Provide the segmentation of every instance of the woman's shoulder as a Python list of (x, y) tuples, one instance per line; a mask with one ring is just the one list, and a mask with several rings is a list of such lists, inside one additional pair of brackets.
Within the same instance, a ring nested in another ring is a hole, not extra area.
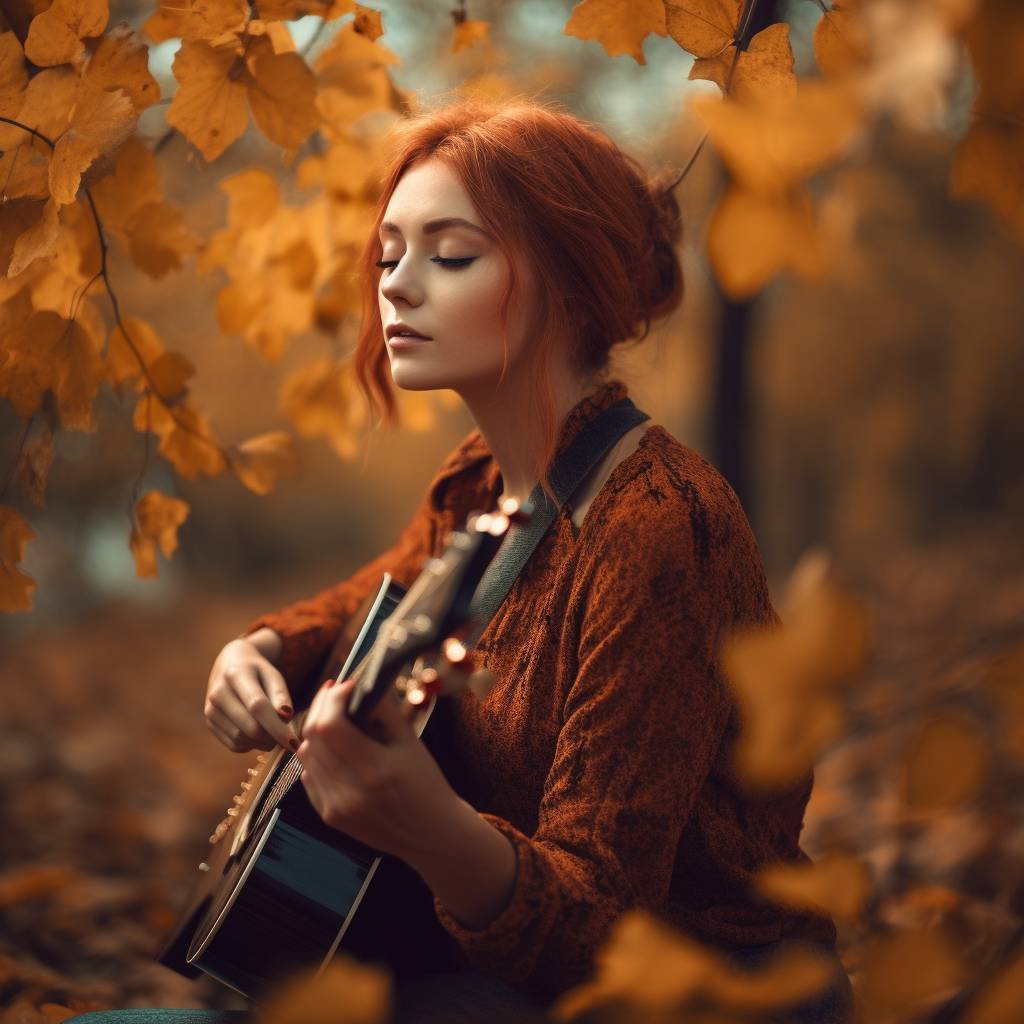
[(696, 450), (681, 442), (661, 425), (653, 424), (644, 434), (636, 450), (618, 464), (592, 503), (579, 538), (582, 547), (591, 549), (604, 559), (614, 549), (645, 553), (655, 560), (691, 558), (702, 568), (717, 555), (735, 553), (736, 547), (756, 549), (749, 521), (736, 493), (722, 474)]

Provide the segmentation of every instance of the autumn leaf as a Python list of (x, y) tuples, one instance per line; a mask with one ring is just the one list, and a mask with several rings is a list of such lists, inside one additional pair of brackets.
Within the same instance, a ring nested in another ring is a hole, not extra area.
[[(142, 25), (142, 31), (157, 43), (177, 37), (190, 42), (203, 41), (215, 46), (230, 41), (232, 36), (244, 30), (250, 17), (250, 9), (246, 0), (178, 0), (172, 5), (163, 5)], [(260, 4), (263, 17), (272, 17), (263, 11), (264, 5)]]
[(730, 70), (732, 74), (727, 93), (739, 100), (764, 98), (772, 95), (790, 97), (796, 94), (797, 82), (788, 24), (781, 23), (772, 25), (756, 34), (745, 51), (740, 51), (733, 69), (733, 62), (737, 52), (735, 46), (731, 45), (719, 55), (695, 60), (688, 76), (690, 80), (708, 80), (717, 84), (724, 94)]
[(242, 79), (244, 64), (239, 46), (234, 43), (216, 49), (204, 42), (184, 40), (176, 54), (171, 68), (179, 84), (166, 115), (167, 122), (179, 130), (202, 154), (206, 160), (212, 161), (243, 134), (248, 122), (248, 113), (245, 83)]
[(860, 0), (833, 0), (830, 9), (825, 11), (815, 27), (813, 38), (814, 55), (821, 74), (829, 76), (843, 74), (864, 65), (869, 58), (869, 43), (867, 34), (861, 22)]
[(463, 14), (462, 19), (456, 17), (452, 45), (452, 52), (457, 53), (470, 48), (486, 41), (489, 33), (490, 23), (482, 20), (472, 20), (464, 18), (464, 13), (459, 8), (452, 15)]
[(1017, 119), (979, 114), (961, 142), (955, 154), (950, 183), (951, 194), (963, 198), (974, 197), (984, 200), (1001, 218), (1018, 239), (1024, 240), (1024, 128)]
[(60, 228), (59, 219), (59, 205), (50, 197), (43, 206), (38, 220), (17, 237), (15, 242), (7, 272), (9, 276), (14, 277), (21, 273), (35, 260), (47, 256), (53, 251)]
[(57, 141), (50, 164), (49, 177), (51, 192), (60, 204), (73, 203), (76, 197), (82, 173), (101, 155), (116, 149), (134, 130), (137, 114), (130, 98), (122, 89), (109, 91), (85, 86), (79, 93), (70, 124)]
[(28, 80), (21, 43), (13, 31), (5, 31), (0, 36), (0, 116), (15, 117), (20, 110)]
[(631, 55), (638, 64), (646, 64), (641, 43), (650, 33), (666, 36), (666, 5), (660, 0), (581, 0), (574, 8), (563, 30), (566, 35), (599, 42), (611, 58), (624, 53)]
[(320, 117), (316, 104), (316, 78), (302, 56), (297, 53), (276, 53), (268, 39), (262, 37), (254, 42), (247, 57), (247, 64), (252, 77), (248, 81), (248, 97), (254, 120), (268, 138), (287, 149), (296, 149), (318, 127)]
[(307, 437), (323, 437), (342, 459), (352, 459), (357, 454), (356, 431), (364, 419), (364, 412), (350, 367), (327, 359), (319, 359), (291, 373), (282, 383), (280, 391), (280, 406), (300, 435)]
[(45, 506), (44, 498), (49, 472), (55, 453), (53, 434), (48, 425), (44, 425), (36, 437), (25, 445), (18, 460), (16, 472), (16, 480), (21, 491), (32, 504), (41, 508)]
[(916, 734), (910, 741), (902, 781), (903, 802), (909, 809), (925, 813), (958, 807), (976, 799), (988, 777), (991, 760), (986, 739), (976, 724), (963, 713), (949, 711), (930, 715), (917, 727)]
[(379, 1024), (391, 1018), (392, 986), (390, 971), (374, 964), (364, 964), (341, 953), (319, 972), (303, 972), (281, 983), (271, 992), (262, 1008), (261, 1024)]
[(870, 896), (872, 887), (872, 876), (866, 865), (856, 857), (845, 854), (833, 854), (822, 857), (813, 863), (772, 862), (757, 870), (753, 885), (758, 894), (765, 899), (798, 909), (831, 916), (842, 921), (853, 923), (859, 919)]
[(138, 500), (133, 511), (133, 520), (129, 544), (136, 561), (136, 574), (141, 578), (158, 576), (156, 553), (158, 546), (165, 558), (170, 558), (178, 545), (177, 530), (189, 514), (189, 503), (151, 489)]
[(374, 41), (380, 37), (384, 31), (381, 12), (357, 3), (355, 3), (355, 16), (353, 24), (354, 31)]
[(960, 1018), (961, 1024), (1016, 1024), (1024, 996), (1024, 953), (1019, 952), (999, 967), (992, 979), (987, 982)]
[(285, 431), (273, 431), (247, 440), (230, 451), (230, 467), (241, 482), (256, 494), (264, 495), (273, 490), (282, 474), (294, 474), (298, 469), (293, 436)]
[(736, 35), (744, 0), (706, 0), (698, 5), (694, 0), (678, 3), (673, 0), (664, 0), (667, 33), (684, 49), (698, 58), (713, 58), (723, 53), (733, 42)]
[(148, 48), (128, 23), (122, 23), (103, 35), (84, 72), (83, 82), (93, 88), (100, 90), (123, 90), (129, 97), (137, 114), (158, 101), (161, 97), (159, 84), (149, 71), (149, 59)]
[(5, 506), (0, 506), (0, 611), (10, 612), (32, 610), (32, 595), (37, 582), (16, 567), (22, 559), (25, 545), (35, 537), (35, 531), (17, 512)]
[(844, 711), (838, 699), (839, 689), (864, 668), (870, 639), (870, 621), (862, 604), (830, 578), (827, 559), (818, 553), (809, 553), (797, 564), (789, 580), (780, 628), (748, 628), (733, 632), (721, 645), (720, 662), (740, 710), (743, 725), (733, 756), (736, 774), (752, 788), (781, 788), (795, 783), (805, 775), (824, 746), (839, 735), (844, 723)]
[(108, 22), (109, 12), (107, 0), (54, 0), (50, 7), (32, 20), (25, 43), (25, 55), (35, 64), (43, 67), (75, 62), (82, 55), (84, 48), (82, 40), (102, 34)]

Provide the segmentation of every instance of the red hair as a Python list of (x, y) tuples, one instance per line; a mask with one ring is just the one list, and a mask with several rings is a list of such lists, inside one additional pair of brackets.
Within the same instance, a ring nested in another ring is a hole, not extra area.
[(567, 112), (530, 100), (497, 104), (465, 99), (403, 121), (391, 134), (393, 150), (377, 206), (374, 226), (358, 261), (357, 272), (362, 285), (362, 317), (355, 355), (357, 381), (372, 411), (394, 424), (398, 419), (377, 294), (382, 246), (377, 232), (397, 182), (414, 163), (434, 156), (444, 160), (465, 187), (486, 229), (497, 239), (512, 272), (498, 312), (505, 325), (509, 306), (518, 289), (513, 254), (520, 253), (534, 266), (537, 284), (536, 319), (523, 356), (537, 385), (535, 412), (542, 426), (543, 449), (536, 453), (536, 477), (545, 482), (558, 435), (548, 363), (555, 345), (570, 344), (570, 366), (582, 373), (606, 372), (613, 345), (646, 337), (652, 321), (671, 313), (683, 298), (683, 277), (676, 249), (682, 232), (679, 207), (672, 192), (651, 178), (601, 130)]

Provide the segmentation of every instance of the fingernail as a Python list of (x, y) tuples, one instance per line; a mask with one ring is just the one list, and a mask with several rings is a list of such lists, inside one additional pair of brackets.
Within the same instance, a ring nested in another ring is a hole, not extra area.
[(278, 708), (278, 712), (281, 716), (288, 717), (293, 714), (293, 710), (291, 706), (286, 704), (282, 705)]
[(331, 677), (324, 681), (321, 688), (327, 688), (331, 686), (336, 682), (335, 678)]
[(290, 739), (288, 744), (290, 748), (293, 752), (297, 751), (300, 745), (300, 744), (297, 738)]

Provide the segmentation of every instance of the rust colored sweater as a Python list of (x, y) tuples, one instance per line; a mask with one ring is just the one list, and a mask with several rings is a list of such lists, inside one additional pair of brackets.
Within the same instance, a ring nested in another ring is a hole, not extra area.
[[(548, 999), (592, 974), (592, 958), (616, 917), (628, 907), (643, 907), (702, 941), (726, 948), (800, 937), (834, 945), (836, 931), (830, 918), (800, 915), (760, 901), (748, 888), (753, 871), (769, 861), (807, 862), (798, 842), (813, 777), (791, 791), (768, 799), (751, 797), (736, 786), (729, 770), (738, 715), (716, 664), (716, 645), (727, 629), (743, 623), (776, 623), (759, 551), (743, 509), (731, 487), (707, 461), (654, 424), (634, 451), (614, 468), (577, 531), (568, 506), (562, 509), (479, 641), (479, 649), (498, 682), (483, 701), (467, 692), (449, 700), (437, 757), (453, 787), (514, 844), (518, 875), (510, 903), (484, 930), (465, 929), (435, 898), (433, 927), (454, 943), (465, 963)], [(502, 490), (499, 470), (479, 431), (472, 432), (444, 460), (413, 518), (392, 548), (335, 587), (250, 623), (245, 632), (269, 625), (284, 641), (278, 665), (290, 683), (316, 671), (343, 624), (387, 571), (406, 586), (471, 510), (492, 508)], [(610, 381), (572, 410), (560, 428), (563, 448), (582, 424), (628, 392), (620, 381)]]

